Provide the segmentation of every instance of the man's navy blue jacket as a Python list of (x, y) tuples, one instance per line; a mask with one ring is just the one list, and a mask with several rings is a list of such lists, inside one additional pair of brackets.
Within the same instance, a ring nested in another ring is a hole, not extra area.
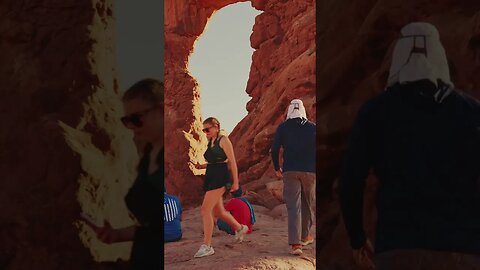
[(316, 127), (314, 123), (307, 121), (302, 124), (302, 119), (298, 118), (292, 118), (294, 119), (289, 119), (279, 125), (275, 134), (271, 149), (271, 155), (275, 170), (280, 170), (279, 159), (279, 152), (281, 147), (283, 147), (283, 166), (282, 171), (285, 172), (291, 171), (312, 172), (312, 173), (316, 172), (315, 160), (316, 154)]
[(424, 249), (480, 254), (480, 104), (475, 100), (455, 90), (441, 103), (436, 103), (430, 95), (423, 96), (415, 86), (401, 86), (397, 85), (367, 102), (360, 110), (355, 121), (345, 159), (344, 168), (339, 186), (340, 198), (344, 219), (353, 248), (360, 248), (365, 242), (365, 234), (363, 228), (363, 196), (366, 179), (371, 168), (379, 181), (376, 205), (378, 212), (375, 247), (376, 253), (397, 249)]

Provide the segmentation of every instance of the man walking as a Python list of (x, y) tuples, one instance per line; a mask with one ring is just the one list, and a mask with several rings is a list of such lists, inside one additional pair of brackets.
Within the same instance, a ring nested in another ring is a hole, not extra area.
[[(310, 232), (315, 215), (314, 211), (315, 207), (315, 156), (316, 128), (315, 124), (307, 120), (306, 112), (303, 103), (300, 99), (293, 99), (288, 107), (287, 118), (277, 129), (272, 146), (271, 151), (272, 158), (277, 177), (283, 178), (284, 184), (284, 199), (286, 203), (288, 215), (288, 241), (291, 248), (290, 253), (296, 255), (302, 255), (302, 245), (307, 245), (313, 243), (314, 239)], [(279, 162), (279, 152), (281, 147), (283, 147), (283, 165), (281, 169)]]

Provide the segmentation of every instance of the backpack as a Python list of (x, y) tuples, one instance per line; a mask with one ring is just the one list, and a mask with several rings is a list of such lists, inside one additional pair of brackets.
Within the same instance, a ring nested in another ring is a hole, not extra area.
[(164, 236), (165, 242), (176, 241), (180, 239), (182, 235), (182, 231), (181, 227), (180, 218), (182, 211), (181, 205), (179, 200), (176, 196), (165, 194), (164, 195)]

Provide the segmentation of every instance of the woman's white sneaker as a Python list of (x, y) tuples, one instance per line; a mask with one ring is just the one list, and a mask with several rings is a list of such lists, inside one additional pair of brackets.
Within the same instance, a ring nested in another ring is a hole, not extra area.
[(241, 227), (240, 231), (236, 231), (235, 234), (235, 240), (240, 243), (241, 242), (242, 242), (244, 237), (248, 231), (249, 228), (246, 226), (242, 224), (242, 229)]
[(215, 253), (213, 247), (202, 244), (198, 251), (197, 252), (194, 256), (195, 258), (199, 258), (212, 255)]

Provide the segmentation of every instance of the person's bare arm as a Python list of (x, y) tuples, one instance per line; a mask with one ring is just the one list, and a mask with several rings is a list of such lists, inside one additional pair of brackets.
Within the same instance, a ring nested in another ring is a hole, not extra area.
[(131, 226), (117, 229), (113, 229), (108, 221), (105, 221), (103, 227), (99, 227), (95, 224), (89, 221), (90, 220), (83, 219), (89, 227), (91, 227), (95, 233), (98, 239), (103, 242), (108, 244), (113, 243), (131, 241), (133, 241), (135, 234), (136, 226)]
[(207, 163), (201, 164), (197, 161), (197, 163), (190, 162), (194, 165), (194, 167), (197, 169), (206, 169), (207, 167)]
[(116, 229), (116, 242), (118, 242), (133, 241), (137, 227), (135, 226), (131, 226), (129, 227), (122, 228), (120, 229)]

